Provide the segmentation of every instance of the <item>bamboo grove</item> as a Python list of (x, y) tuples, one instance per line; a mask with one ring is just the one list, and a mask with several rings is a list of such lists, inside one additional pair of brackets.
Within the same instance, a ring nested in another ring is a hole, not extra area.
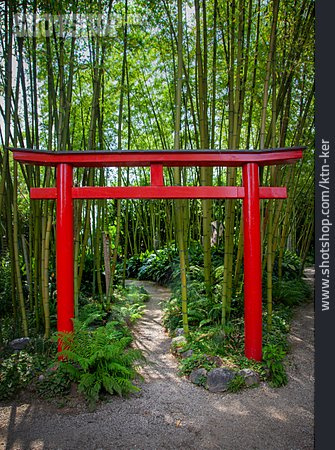
[[(29, 187), (53, 187), (55, 174), (49, 169), (21, 166), (12, 160), (7, 147), (22, 147), (58, 151), (116, 149), (256, 149), (302, 145), (307, 146), (303, 162), (294, 166), (266, 168), (261, 174), (262, 185), (288, 185), (288, 200), (263, 200), (261, 208), (262, 249), (269, 327), (271, 322), (273, 268), (276, 263), (280, 275), (285, 248), (293, 250), (305, 261), (313, 241), (313, 202), (314, 84), (313, 61), (314, 34), (314, 4), (312, 0), (238, 0), (150, 1), (112, 0), (43, 2), (35, 0), (1, 2), (0, 122), (1, 126), (0, 191), (1, 235), (1, 265), (6, 267), (11, 287), (8, 304), (0, 306), (0, 311), (13, 311), (16, 334), (27, 335), (34, 331), (50, 336), (51, 318), (55, 311), (55, 205), (53, 201), (29, 201)], [(166, 246), (178, 246), (180, 259), (184, 329), (187, 334), (187, 297), (188, 247), (193, 240), (202, 243), (207, 296), (211, 296), (212, 282), (211, 251), (211, 222), (221, 223), (224, 231), (215, 244), (224, 248), (222, 299), (222, 323), (228, 321), (233, 293), (243, 289), (243, 236), (241, 202), (237, 200), (213, 201), (133, 201), (77, 200), (75, 204), (75, 306), (78, 314), (80, 294), (89, 272), (91, 293), (110, 306), (116, 281), (115, 273), (117, 261), (123, 261), (123, 280), (127, 257)], [(146, 185), (150, 174), (143, 169), (77, 169), (74, 181), (79, 185)], [(173, 184), (202, 184), (241, 185), (241, 172), (237, 168), (215, 169), (171, 169), (165, 176)]]

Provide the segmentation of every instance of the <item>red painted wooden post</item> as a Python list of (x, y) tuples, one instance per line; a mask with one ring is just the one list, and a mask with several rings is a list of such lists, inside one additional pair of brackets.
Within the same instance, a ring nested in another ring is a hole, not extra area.
[(151, 164), (151, 168), (150, 166), (151, 172), (151, 186), (162, 186), (164, 185), (163, 170), (163, 165), (161, 164)]
[[(70, 332), (74, 329), (72, 319), (74, 316), (74, 273), (73, 250), (73, 212), (72, 183), (73, 169), (71, 165), (67, 164), (58, 164), (56, 167), (57, 198), (56, 231), (56, 265), (57, 287), (57, 324), (58, 332)], [(62, 347), (61, 340), (58, 343), (58, 350), (61, 351)]]
[(259, 182), (259, 169), (257, 163), (250, 163), (243, 166), (243, 180), (245, 195), (243, 202), (244, 244), (244, 309), (245, 331), (245, 356), (249, 359), (261, 361), (262, 357), (262, 284), (260, 222)]

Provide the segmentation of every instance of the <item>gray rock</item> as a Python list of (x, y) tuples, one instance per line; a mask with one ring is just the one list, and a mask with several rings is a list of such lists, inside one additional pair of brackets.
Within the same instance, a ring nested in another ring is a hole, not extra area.
[(9, 345), (12, 349), (17, 351), (22, 350), (29, 344), (30, 340), (30, 338), (28, 337), (22, 337), (24, 338), (19, 338), (12, 340), (9, 344)]
[(260, 382), (260, 378), (258, 373), (250, 369), (243, 369), (238, 372), (238, 375), (242, 376), (244, 378), (246, 386), (249, 387), (254, 385), (258, 385)]
[(189, 378), (192, 383), (198, 385), (204, 385), (206, 381), (207, 375), (207, 370), (203, 368), (197, 368), (199, 369), (195, 369), (190, 373)]
[(179, 336), (184, 335), (184, 329), (182, 328), (177, 328), (175, 331), (175, 336)]
[(173, 337), (171, 344), (172, 348), (179, 348), (184, 346), (187, 342), (186, 338), (183, 336), (178, 336), (174, 338)]
[(193, 353), (194, 353), (192, 349), (190, 349), (186, 351), (181, 353), (181, 357), (184, 359), (189, 357), (193, 355)]
[(223, 392), (227, 390), (229, 383), (236, 375), (236, 373), (229, 369), (225, 368), (216, 368), (208, 372), (207, 379), (207, 389), (211, 392)]

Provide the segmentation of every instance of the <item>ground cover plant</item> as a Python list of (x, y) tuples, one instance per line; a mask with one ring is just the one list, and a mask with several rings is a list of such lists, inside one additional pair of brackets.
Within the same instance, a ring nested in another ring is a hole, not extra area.
[(142, 314), (148, 295), (144, 289), (130, 286), (125, 289), (120, 289), (114, 292), (112, 309), (106, 309), (95, 299), (86, 297), (86, 302), (80, 310), (79, 318), (74, 320), (74, 332), (68, 335), (61, 336), (64, 341), (63, 360), (58, 361), (57, 346), (58, 335), (55, 331), (49, 341), (39, 337), (32, 337), (24, 350), (14, 350), (8, 345), (9, 341), (4, 338), (2, 345), (0, 357), (0, 400), (7, 400), (13, 398), (25, 389), (47, 399), (61, 398), (69, 394), (72, 385), (76, 385), (79, 392), (83, 394), (90, 408), (93, 408), (104, 393), (126, 395), (139, 389), (133, 382), (138, 377), (136, 366), (144, 361), (140, 352), (131, 348), (132, 337), (131, 332), (131, 327)]

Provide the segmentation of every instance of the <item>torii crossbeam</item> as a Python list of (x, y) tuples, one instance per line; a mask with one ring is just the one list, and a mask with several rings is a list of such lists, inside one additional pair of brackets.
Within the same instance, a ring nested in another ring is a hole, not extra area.
[[(260, 221), (260, 199), (283, 199), (287, 197), (286, 187), (260, 187), (259, 182), (259, 166), (293, 163), (302, 158), (303, 147), (255, 151), (247, 150), (143, 151), (78, 151), (56, 152), (16, 148), (12, 149), (15, 160), (22, 163), (43, 166), (54, 166), (56, 170), (56, 188), (30, 188), (31, 199), (52, 199), (57, 200), (56, 227), (57, 326), (59, 332), (69, 332), (73, 330), (74, 304), (73, 218), (73, 199), (214, 199), (232, 198), (243, 199), (244, 250), (244, 308), (245, 330), (245, 354), (247, 358), (260, 361), (262, 357), (262, 283)], [(243, 187), (227, 186), (164, 186), (163, 166), (168, 167), (219, 166), (242, 167)], [(136, 167), (149, 165), (151, 172), (151, 186), (101, 187), (73, 187), (73, 167)]]

